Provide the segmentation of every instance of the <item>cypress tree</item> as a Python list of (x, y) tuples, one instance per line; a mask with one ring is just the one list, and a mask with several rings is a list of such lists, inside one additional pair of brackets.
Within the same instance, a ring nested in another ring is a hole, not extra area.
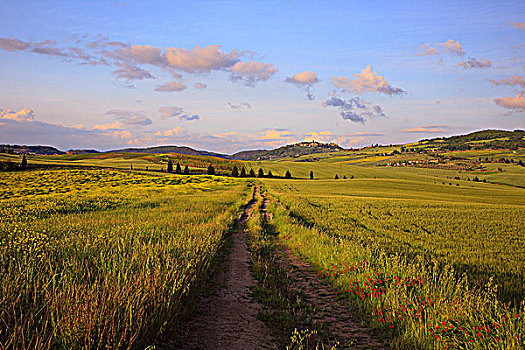
[(313, 180), (314, 179), (314, 175), (313, 171), (310, 171), (310, 179)]
[(177, 163), (175, 173), (178, 174), (182, 174), (182, 170), (180, 165), (181, 164)]
[(292, 177), (290, 171), (287, 170), (285, 176), (286, 179), (291, 179)]
[(270, 171), (272, 170), (269, 170), (268, 175), (269, 178), (272, 178), (273, 176), (272, 172)]
[(346, 174), (345, 176), (344, 174), (343, 179), (347, 179)]
[(250, 178), (251, 177), (255, 177), (255, 173), (253, 169), (252, 167), (249, 173)]
[(213, 175), (215, 174), (215, 170), (212, 165), (211, 163), (210, 163), (207, 169), (207, 174), (209, 175)]
[(130, 169), (132, 172), (133, 168), (133, 165), (131, 163), (130, 165)]
[(184, 171), (184, 175), (188, 175), (190, 174), (188, 165), (185, 165)]
[(168, 161), (167, 167), (167, 171), (168, 173), (172, 173), (173, 171), (173, 164), (170, 158)]
[(24, 170), (27, 168), (27, 162), (26, 155), (24, 154), (22, 159), (21, 162), (20, 167), (23, 171)]
[(246, 168), (245, 170), (244, 165), (241, 169), (240, 177), (241, 175), (241, 177), (245, 177), (247, 176), (246, 172)]
[(264, 177), (264, 173), (261, 167), (258, 172), (258, 176), (259, 178)]
[(335, 179), (339, 179), (339, 176), (336, 174), (334, 178)]
[(232, 172), (232, 176), (234, 177), (238, 177), (239, 175), (238, 169), (237, 166), (234, 166)]

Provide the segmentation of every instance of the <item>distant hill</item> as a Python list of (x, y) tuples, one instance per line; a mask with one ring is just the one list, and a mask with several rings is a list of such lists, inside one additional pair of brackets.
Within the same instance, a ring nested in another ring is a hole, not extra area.
[(441, 150), (468, 150), (491, 149), (509, 149), (516, 150), (519, 148), (525, 148), (525, 131), (517, 129), (513, 131), (499, 130), (483, 130), (474, 132), (464, 135), (460, 135), (448, 137), (421, 140), (420, 143), (424, 143), (428, 146), (432, 146)]
[(206, 151), (196, 150), (192, 148), (184, 146), (154, 146), (156, 147), (140, 148), (130, 148), (108, 151), (106, 153), (114, 152), (121, 153), (162, 153), (173, 153), (189, 155), (204, 156), (210, 156), (229, 159), (230, 157), (226, 155), (218, 153)]
[(54, 154), (60, 155), (66, 153), (53, 147), (49, 146), (42, 146), (38, 145), (34, 146), (20, 145), (12, 145), (2, 144), (0, 147), (0, 153), (17, 154), (25, 154), (48, 155), (56, 155)]
[(272, 150), (259, 150), (239, 152), (232, 155), (231, 158), (237, 160), (245, 160), (249, 161), (264, 160), (269, 160), (283, 158), (292, 158), (311, 154), (344, 151), (344, 149), (334, 143), (322, 143), (313, 141), (311, 142), (303, 142), (295, 144), (283, 146)]

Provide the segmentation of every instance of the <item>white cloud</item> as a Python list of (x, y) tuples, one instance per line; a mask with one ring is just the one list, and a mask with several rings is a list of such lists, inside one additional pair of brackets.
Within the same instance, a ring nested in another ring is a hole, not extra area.
[(519, 93), (514, 97), (510, 97), (496, 98), (492, 101), (496, 104), (504, 108), (510, 109), (516, 111), (522, 112), (525, 111), (525, 94), (523, 93)]
[(19, 110), (4, 109), (0, 109), (0, 119), (9, 119), (19, 121), (30, 121), (34, 120), (34, 111), (28, 108), (23, 108)]
[(297, 86), (306, 90), (308, 99), (311, 100), (316, 99), (311, 92), (312, 85), (319, 82), (316, 72), (307, 71), (295, 74), (293, 77), (286, 77), (285, 82), (293, 84)]
[(287, 77), (284, 82), (291, 83), (296, 85), (305, 86), (310, 86), (319, 82), (316, 72), (308, 71), (303, 71), (305, 72), (298, 73), (291, 77)]
[(191, 73), (207, 73), (213, 70), (222, 70), (230, 67), (238, 61), (240, 55), (236, 49), (228, 53), (221, 52), (221, 45), (211, 45), (201, 48), (198, 46), (191, 50), (187, 50), (184, 48), (180, 48), (170, 47), (165, 49), (165, 58), (169, 66), (176, 69)]
[(183, 83), (179, 81), (179, 82), (172, 81), (161, 85), (157, 85), (157, 86), (154, 91), (163, 92), (173, 92), (177, 91), (177, 92), (185, 90), (187, 88)]
[(238, 62), (233, 65), (230, 69), (232, 73), (231, 80), (235, 81), (239, 80), (244, 82), (247, 86), (254, 86), (258, 82), (267, 80), (279, 70), (272, 65), (274, 64), (261, 63), (263, 62), (249, 61), (251, 62)]
[(332, 78), (332, 84), (337, 88), (344, 92), (353, 92), (362, 93), (366, 91), (382, 93), (390, 96), (397, 95), (402, 95), (406, 93), (406, 91), (398, 87), (393, 87), (385, 78), (374, 73), (369, 64), (362, 72), (354, 75), (354, 80), (343, 76)]
[(442, 43), (433, 43), (434, 47), (430, 44), (425, 44), (420, 47), (421, 52), (417, 55), (430, 55), (428, 56), (440, 55), (444, 53), (448, 53), (459, 56), (464, 56), (465, 52), (463, 48), (458, 41), (453, 40), (452, 38), (447, 41)]

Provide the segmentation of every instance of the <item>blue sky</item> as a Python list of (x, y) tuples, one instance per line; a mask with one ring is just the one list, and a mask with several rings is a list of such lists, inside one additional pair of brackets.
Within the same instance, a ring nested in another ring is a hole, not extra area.
[(436, 2), (282, 1), (165, 1), (159, 2), (81, 1), (1, 1), (0, 9), (0, 143), (45, 144), (62, 148), (95, 148), (100, 150), (168, 144), (182, 145), (228, 153), (246, 149), (269, 148), (304, 140), (334, 141), (346, 147), (406, 142), (488, 128), (514, 129), (524, 127), (525, 107), (525, 57), (525, 6), (524, 2)]

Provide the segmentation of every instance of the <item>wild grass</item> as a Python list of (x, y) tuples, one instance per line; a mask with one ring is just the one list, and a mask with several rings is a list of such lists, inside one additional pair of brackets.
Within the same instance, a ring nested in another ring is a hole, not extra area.
[(106, 348), (143, 348), (177, 327), (181, 315), (187, 307), (193, 292), (207, 275), (212, 260), (220, 246), (225, 232), (234, 220), (245, 200), (247, 184), (233, 180), (203, 176), (172, 176), (164, 178), (94, 170), (60, 170), (54, 171), (0, 174), (3, 185), (0, 193), (0, 348), (26, 349), (71, 348), (101, 349)]
[[(399, 181), (327, 181), (321, 182), (297, 181), (286, 184), (277, 181), (265, 180), (265, 185), (273, 199), (270, 208), (279, 237), (292, 249), (300, 254), (318, 268), (318, 278), (328, 278), (365, 315), (373, 319), (372, 325), (381, 328), (393, 337), (393, 346), (397, 348), (432, 349), (454, 348), (467, 349), (522, 349), (525, 343), (525, 322), (523, 294), (524, 228), (524, 211), (522, 189), (499, 188), (493, 184), (485, 191), (479, 188), (452, 189), (451, 187)], [(489, 278), (475, 280), (480, 272)], [(511, 300), (514, 304), (503, 303), (504, 299)]]

